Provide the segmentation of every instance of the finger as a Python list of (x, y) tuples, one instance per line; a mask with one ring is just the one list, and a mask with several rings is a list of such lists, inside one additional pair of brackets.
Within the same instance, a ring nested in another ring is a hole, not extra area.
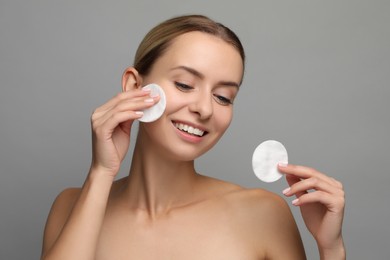
[(344, 197), (340, 196), (335, 196), (323, 191), (316, 191), (314, 192), (308, 193), (303, 195), (298, 199), (294, 200), (293, 203), (296, 206), (300, 206), (312, 203), (320, 203), (326, 206), (327, 209), (335, 213), (339, 213), (343, 211), (345, 204), (345, 202)]
[(302, 179), (306, 179), (312, 177), (316, 177), (328, 182), (332, 182), (331, 178), (313, 168), (308, 167), (304, 166), (289, 164), (287, 165), (283, 164), (279, 164), (278, 167), (279, 171), (285, 174), (289, 175), (293, 175)]
[(284, 190), (283, 189), (283, 194), (287, 196), (296, 195), (297, 199), (298, 198), (304, 194), (306, 193), (306, 191), (298, 192), (290, 192), (291, 188), (292, 187), (298, 183), (301, 182), (301, 179), (293, 175), (286, 175), (286, 180), (289, 185), (289, 187)]
[(138, 114), (143, 110), (148, 108), (154, 105), (158, 102), (160, 97), (158, 96), (157, 96), (153, 98), (149, 97), (144, 97), (140, 100), (134, 101), (128, 102), (130, 101), (123, 101), (100, 116), (100, 118), (95, 118), (94, 123), (94, 125), (99, 126), (105, 123), (106, 121), (115, 116), (116, 113), (120, 113), (124, 112), (131, 113), (137, 111), (137, 115)]
[[(105, 110), (96, 111), (92, 114), (91, 121), (95, 121), (95, 124), (100, 124), (107, 120), (109, 117), (118, 112), (131, 111), (141, 111), (149, 107), (148, 103), (143, 101), (138, 98), (134, 99), (128, 100), (123, 100), (113, 105)], [(150, 99), (150, 98), (146, 96), (142, 98), (145, 99)]]
[(310, 190), (316, 190), (326, 192), (332, 194), (340, 194), (340, 190), (335, 186), (315, 177), (311, 178), (302, 180), (291, 185), (290, 187), (291, 188), (286, 191), (283, 193), (287, 196), (291, 196), (295, 194), (299, 194), (306, 193)]
[(129, 111), (140, 111), (148, 108), (156, 104), (160, 100), (160, 96), (153, 97), (148, 96), (140, 98), (129, 100), (124, 100), (115, 105), (114, 107), (110, 109), (112, 113)]
[(331, 180), (335, 187), (336, 187), (341, 190), (343, 190), (343, 184), (339, 181), (337, 179), (330, 177)]
[(102, 124), (94, 127), (94, 132), (96, 132), (96, 135), (99, 136), (104, 139), (107, 138), (111, 138), (111, 135), (115, 128), (122, 123), (124, 124), (122, 127), (127, 124), (131, 124), (134, 120), (139, 118), (142, 117), (143, 113), (138, 111), (134, 112), (130, 112), (130, 113), (126, 111), (127, 112), (120, 112), (113, 115)]
[(293, 175), (285, 175), (286, 180), (288, 184), (290, 187), (296, 183), (297, 183), (301, 181), (301, 179)]
[(102, 112), (106, 111), (110, 109), (120, 102), (124, 100), (129, 100), (147, 96), (150, 96), (151, 91), (149, 90), (142, 89), (140, 90), (128, 91), (119, 93), (104, 104), (95, 110), (96, 113)]

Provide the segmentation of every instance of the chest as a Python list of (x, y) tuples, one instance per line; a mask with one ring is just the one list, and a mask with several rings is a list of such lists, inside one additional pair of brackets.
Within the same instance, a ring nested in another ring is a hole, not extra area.
[(234, 259), (258, 259), (255, 254), (253, 245), (246, 238), (242, 232), (239, 225), (227, 215), (215, 215), (210, 212), (210, 214), (197, 215), (187, 214), (175, 214), (161, 220), (147, 221), (142, 217), (133, 215), (125, 217), (114, 214), (106, 218), (103, 225), (97, 249), (97, 259), (101, 260), (106, 259), (141, 259), (145, 260), (152, 259), (168, 259), (172, 260), (179, 259), (211, 259), (216, 260), (221, 259), (225, 260)]

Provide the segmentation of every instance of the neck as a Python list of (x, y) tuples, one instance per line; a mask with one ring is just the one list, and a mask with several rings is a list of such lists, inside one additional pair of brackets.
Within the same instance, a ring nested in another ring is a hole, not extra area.
[(165, 213), (174, 208), (182, 206), (191, 202), (192, 195), (194, 194), (195, 184), (197, 177), (194, 167), (194, 161), (176, 161), (171, 158), (164, 157), (164, 154), (158, 149), (154, 149), (148, 144), (142, 145), (143, 142), (137, 138), (132, 160), (132, 163), (125, 191), (127, 195), (126, 197), (132, 209), (144, 211), (152, 218)]

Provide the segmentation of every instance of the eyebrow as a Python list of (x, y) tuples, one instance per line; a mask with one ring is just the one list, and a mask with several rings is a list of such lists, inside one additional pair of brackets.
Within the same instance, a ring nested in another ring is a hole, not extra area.
[[(171, 69), (172, 70), (181, 70), (179, 69), (186, 71), (191, 74), (200, 79), (204, 79), (205, 77), (203, 74), (196, 70), (190, 67), (186, 66), (178, 66)], [(218, 85), (228, 86), (235, 87), (239, 88), (239, 84), (233, 81), (221, 81), (217, 83), (219, 84)]]

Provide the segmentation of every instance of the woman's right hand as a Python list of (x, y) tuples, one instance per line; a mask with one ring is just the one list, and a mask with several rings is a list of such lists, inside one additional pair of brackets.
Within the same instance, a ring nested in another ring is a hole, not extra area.
[(91, 117), (92, 133), (92, 163), (87, 179), (81, 189), (68, 189), (60, 194), (53, 205), (46, 224), (42, 254), (42, 259), (95, 259), (97, 243), (107, 207), (108, 200), (113, 181), (127, 152), (130, 142), (130, 135), (132, 123), (143, 115), (142, 111), (152, 106), (158, 102), (160, 97), (151, 97), (151, 90), (142, 90), (137, 87), (117, 95), (106, 103), (95, 110)]
[(160, 96), (150, 97), (150, 90), (137, 89), (120, 93), (103, 105), (96, 109), (93, 113), (91, 118), (92, 136), (92, 160), (91, 169), (99, 169), (114, 177), (118, 172), (121, 164), (128, 150), (130, 143), (130, 136), (132, 123), (137, 119), (142, 117), (144, 109), (151, 107), (159, 101)]

